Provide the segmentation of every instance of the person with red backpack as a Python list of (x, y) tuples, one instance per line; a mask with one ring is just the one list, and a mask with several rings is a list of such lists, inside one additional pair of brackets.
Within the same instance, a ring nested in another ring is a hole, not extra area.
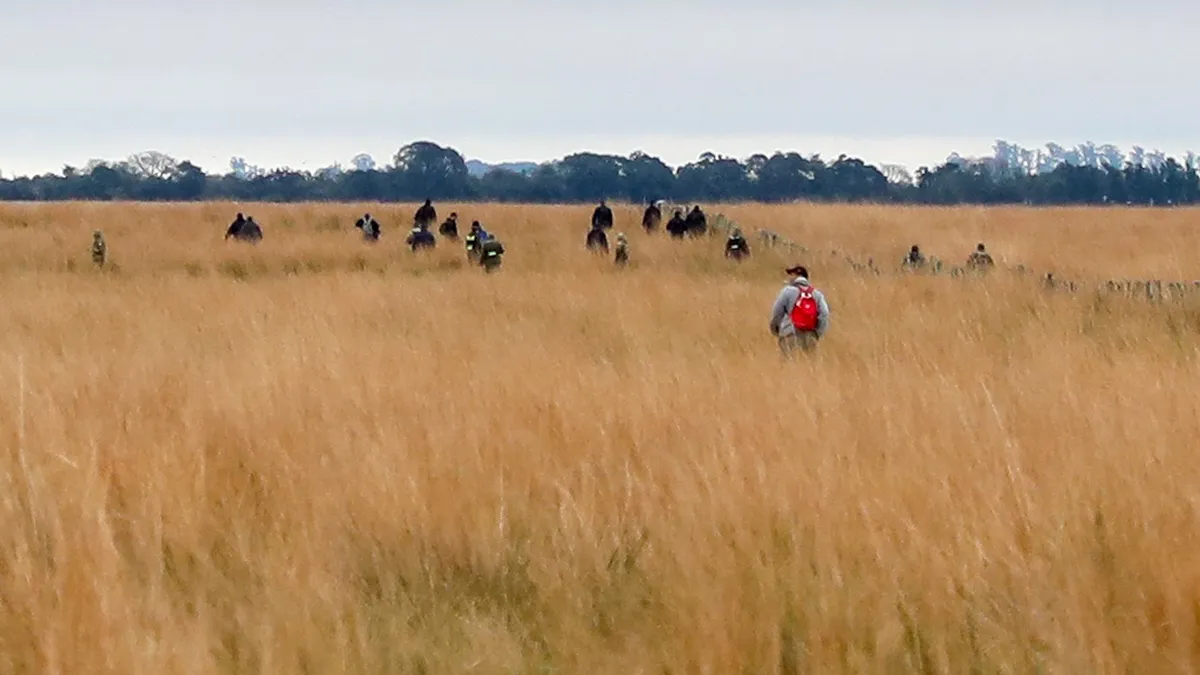
[(791, 280), (778, 295), (772, 309), (770, 332), (778, 339), (781, 351), (787, 356), (797, 350), (812, 351), (828, 329), (830, 314), (828, 305), (823, 293), (810, 284), (805, 266), (796, 265), (786, 270)]

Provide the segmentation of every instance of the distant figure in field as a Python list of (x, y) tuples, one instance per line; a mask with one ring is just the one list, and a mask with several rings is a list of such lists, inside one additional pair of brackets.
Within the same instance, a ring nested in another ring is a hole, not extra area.
[(593, 228), (604, 229), (609, 229), (613, 227), (614, 220), (612, 211), (607, 205), (605, 200), (601, 200), (599, 204), (593, 212), (591, 222)]
[(607, 253), (609, 249), (609, 244), (605, 230), (601, 227), (593, 225), (587, 234), (586, 243), (587, 249), (594, 252), (602, 252)]
[(625, 233), (618, 233), (616, 239), (617, 243), (615, 248), (614, 263), (619, 267), (623, 267), (627, 265), (629, 260), (629, 252), (627, 239)]
[(984, 243), (979, 243), (974, 252), (967, 258), (966, 265), (969, 269), (981, 271), (994, 267), (994, 260), (986, 250)]
[(910, 250), (905, 256), (902, 261), (901, 269), (912, 270), (924, 268), (927, 262), (925, 255), (920, 250), (918, 244), (913, 244)]
[(426, 199), (423, 205), (418, 208), (414, 216), (414, 220), (415, 224), (430, 227), (437, 221), (437, 214), (436, 210), (432, 204), (430, 199)]
[(824, 336), (829, 327), (830, 313), (824, 294), (810, 284), (808, 271), (804, 266), (796, 265), (785, 270), (791, 280), (778, 295), (773, 305), (770, 321), (770, 331), (778, 340), (781, 351), (786, 357), (797, 351), (813, 351)]
[(422, 249), (433, 249), (436, 245), (436, 239), (433, 233), (425, 225), (419, 224), (413, 227), (406, 240), (406, 243), (414, 253)]
[(654, 232), (661, 225), (662, 215), (660, 208), (657, 202), (651, 202), (644, 212), (642, 223), (643, 228), (648, 234)]
[[(259, 225), (252, 216), (246, 218), (240, 223), (236, 220), (230, 227), (226, 234), (226, 239), (233, 237), (235, 240), (253, 243), (257, 243), (263, 239), (263, 231)], [(240, 219), (241, 214), (238, 214)]]
[(370, 242), (374, 242), (379, 240), (381, 233), (381, 228), (378, 222), (372, 218), (373, 217), (368, 212), (364, 216), (357, 220), (354, 227), (361, 230), (366, 241)]
[(242, 228), (246, 222), (243, 214), (239, 212), (232, 223), (228, 227), (224, 238), (227, 240), (232, 237), (237, 237), (240, 233)]
[(485, 233), (481, 236), (485, 237), (480, 249), (479, 264), (484, 268), (486, 272), (490, 273), (499, 268), (505, 249), (499, 240), (490, 234)]
[(687, 232), (690, 236), (696, 237), (701, 236), (707, 233), (707, 217), (701, 209), (699, 205), (695, 205), (686, 218)]
[(676, 209), (671, 219), (666, 226), (667, 232), (674, 238), (683, 238), (687, 233), (688, 229), (687, 222), (684, 217), (681, 210)]
[(479, 221), (473, 221), (469, 232), (465, 238), (465, 243), (468, 259), (475, 259), (479, 257), (480, 251), (484, 242), (487, 238), (487, 233), (483, 229)]
[(101, 230), (94, 230), (93, 235), (91, 249), (91, 254), (93, 263), (98, 266), (104, 266), (107, 258), (107, 246), (103, 234)]
[(452, 212), (447, 219), (439, 227), (439, 233), (448, 239), (455, 240), (458, 238), (458, 230), (457, 213)]
[(747, 241), (739, 228), (735, 227), (731, 231), (726, 241), (725, 248), (725, 253), (726, 257), (739, 261), (750, 256), (750, 249)]

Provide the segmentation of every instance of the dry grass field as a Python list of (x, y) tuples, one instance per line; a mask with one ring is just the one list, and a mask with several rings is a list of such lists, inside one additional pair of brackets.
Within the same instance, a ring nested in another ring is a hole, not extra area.
[[(1200, 280), (1200, 212), (1185, 210), (914, 209), (873, 207), (719, 206), (748, 231), (767, 226), (813, 248), (805, 262), (832, 305), (832, 330), (816, 355), (784, 363), (766, 325), (789, 256), (757, 247), (747, 264), (726, 263), (718, 239), (680, 242), (642, 234), (635, 207), (615, 209), (635, 262), (624, 272), (582, 250), (589, 208), (437, 205), (485, 223), (509, 248), (497, 275), (466, 266), (459, 245), (414, 257), (401, 241), (415, 205), (59, 205), (0, 206), (0, 673), (566, 673), (593, 674), (910, 673), (1184, 673), (1200, 671), (1200, 297), (1153, 304), (1091, 293), (1045, 293), (1035, 279), (997, 270), (986, 279), (894, 275), (892, 271), (911, 242), (956, 265), (982, 240), (999, 260), (1088, 282), (1120, 277)], [(255, 215), (267, 235), (258, 248), (221, 240), (236, 210)], [(384, 240), (369, 248), (350, 224), (366, 209), (384, 222)], [(860, 277), (826, 250), (873, 256), (885, 274)], [(94, 270), (87, 253), (93, 227), (105, 229), (113, 267)]]

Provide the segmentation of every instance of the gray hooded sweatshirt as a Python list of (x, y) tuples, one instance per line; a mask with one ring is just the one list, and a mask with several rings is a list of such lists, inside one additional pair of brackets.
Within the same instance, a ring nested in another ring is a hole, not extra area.
[[(786, 337), (794, 334), (796, 330), (790, 318), (791, 311), (799, 296), (799, 286), (808, 285), (808, 281), (803, 277), (797, 277), (781, 290), (773, 305), (770, 326), (771, 333), (778, 337)], [(817, 303), (819, 312), (816, 336), (821, 339), (829, 328), (830, 311), (826, 300), (822, 292), (814, 288), (813, 295)]]

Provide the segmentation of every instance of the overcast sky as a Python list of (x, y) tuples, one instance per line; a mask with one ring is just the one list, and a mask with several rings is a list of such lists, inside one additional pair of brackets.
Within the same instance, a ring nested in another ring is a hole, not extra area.
[(580, 150), (626, 154), (639, 149), (678, 165), (707, 150), (741, 157), (778, 150), (855, 155), (873, 163), (933, 164), (953, 151), (980, 155), (999, 137), (1028, 146), (1089, 140), (1175, 152), (1199, 148), (1200, 3), (1183, 0), (907, 1), (811, 0), (573, 1), (244, 0), (233, 2), (118, 0), (0, 0), (0, 170), (6, 174), (49, 171), (153, 148), (222, 173), (235, 153), (254, 164), (314, 169), (367, 151), (383, 164), (405, 142), (427, 138), (486, 161), (547, 159)]

